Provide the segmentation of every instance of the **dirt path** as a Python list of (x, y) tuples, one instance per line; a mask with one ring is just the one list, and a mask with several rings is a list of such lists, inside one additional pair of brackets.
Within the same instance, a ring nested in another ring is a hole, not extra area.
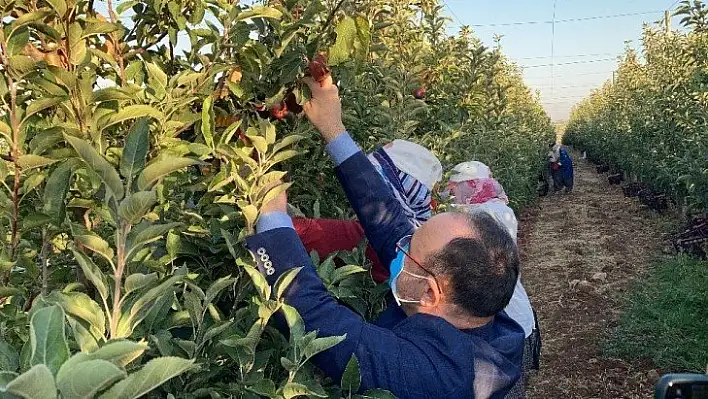
[(597, 175), (593, 166), (583, 161), (576, 161), (575, 176), (575, 189), (572, 195), (555, 195), (546, 198), (522, 217), (521, 245), (523, 261), (522, 279), (538, 315), (543, 337), (542, 367), (532, 379), (528, 390), (529, 398), (652, 398), (653, 380), (651, 363), (645, 362), (630, 363), (622, 360), (603, 357), (600, 346), (602, 338), (615, 326), (619, 313), (617, 295), (627, 289), (632, 281), (641, 277), (652, 260), (660, 255), (665, 242), (660, 232), (665, 231), (666, 219), (644, 209), (634, 200), (625, 198), (618, 186), (609, 186), (606, 175)]

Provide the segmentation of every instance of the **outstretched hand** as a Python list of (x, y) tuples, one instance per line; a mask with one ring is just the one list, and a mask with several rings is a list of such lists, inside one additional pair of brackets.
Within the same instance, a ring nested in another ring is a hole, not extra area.
[(329, 142), (346, 130), (342, 121), (342, 116), (341, 101), (337, 87), (333, 82), (331, 74), (323, 80), (319, 82), (310, 77), (303, 80), (308, 86), (312, 94), (311, 98), (303, 107), (305, 113), (309, 120), (318, 130), (324, 139)]

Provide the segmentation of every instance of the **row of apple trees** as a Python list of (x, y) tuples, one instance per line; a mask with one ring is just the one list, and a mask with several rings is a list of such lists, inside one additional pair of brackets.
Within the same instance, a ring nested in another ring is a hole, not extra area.
[(566, 130), (566, 141), (587, 151), (589, 157), (627, 172), (658, 190), (671, 195), (689, 211), (705, 211), (708, 205), (708, 130), (706, 109), (708, 105), (708, 28), (708, 10), (704, 2), (684, 1), (675, 13), (682, 17), (683, 30), (668, 32), (663, 28), (646, 26), (644, 30), (642, 55), (629, 49), (616, 72), (615, 84), (607, 83), (575, 108)]
[[(543, 148), (553, 135), (549, 120), (498, 47), (488, 50), (467, 29), (448, 37), (439, 2), (387, 0), (347, 1), (281, 0), (249, 4), (220, 0), (0, 0), (0, 273), (0, 397), (49, 398), (134, 398), (142, 396), (271, 398), (356, 396), (360, 381), (355, 357), (340, 382), (327, 379), (308, 362), (312, 356), (339, 343), (344, 337), (317, 337), (317, 332), (305, 332), (300, 316), (280, 298), (298, 271), (287, 273), (272, 288), (256, 270), (241, 241), (253, 231), (261, 205), (288, 188), (293, 205), (308, 216), (350, 214), (315, 131), (301, 116), (301, 105), (309, 96), (300, 81), (307, 74), (319, 79), (332, 72), (342, 88), (347, 127), (366, 150), (393, 138), (407, 138), (431, 147), (447, 165), (476, 157), (490, 164), (518, 206), (531, 200)], [(371, 281), (361, 249), (336, 255), (349, 267), (335, 270), (333, 257), (312, 259), (332, 294), (368, 319), (381, 311), (383, 290)], [(277, 317), (290, 328), (285, 336), (270, 321)], [(290, 170), (294, 182), (273, 187)], [(391, 397), (386, 391), (371, 391), (366, 397)]]

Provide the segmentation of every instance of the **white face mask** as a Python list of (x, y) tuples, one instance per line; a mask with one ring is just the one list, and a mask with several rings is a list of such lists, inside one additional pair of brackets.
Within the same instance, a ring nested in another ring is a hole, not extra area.
[(402, 273), (404, 273), (410, 276), (418, 279), (427, 280), (428, 277), (412, 273), (404, 270), (406, 254), (409, 250), (410, 242), (410, 235), (401, 240), (397, 246), (398, 248), (398, 253), (396, 258), (390, 263), (390, 277), (388, 282), (392, 292), (392, 294), (396, 302), (399, 306), (403, 303), (420, 303), (422, 300), (417, 300), (401, 299), (398, 294), (397, 285), (398, 279)]

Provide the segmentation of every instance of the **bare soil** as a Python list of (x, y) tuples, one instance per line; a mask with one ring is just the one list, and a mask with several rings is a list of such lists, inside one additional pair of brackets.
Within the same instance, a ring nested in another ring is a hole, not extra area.
[(575, 187), (573, 193), (549, 195), (522, 215), (520, 241), (523, 262), (522, 279), (538, 316), (543, 340), (541, 370), (532, 377), (527, 392), (529, 398), (648, 398), (653, 396), (653, 385), (658, 377), (650, 361), (630, 362), (603, 356), (601, 344), (616, 324), (621, 310), (621, 296), (636, 280), (641, 278), (666, 247), (667, 239), (662, 232), (669, 231), (670, 218), (658, 215), (640, 205), (637, 200), (624, 197), (620, 186), (609, 186), (606, 174), (598, 175), (591, 164), (578, 160), (575, 167)]

